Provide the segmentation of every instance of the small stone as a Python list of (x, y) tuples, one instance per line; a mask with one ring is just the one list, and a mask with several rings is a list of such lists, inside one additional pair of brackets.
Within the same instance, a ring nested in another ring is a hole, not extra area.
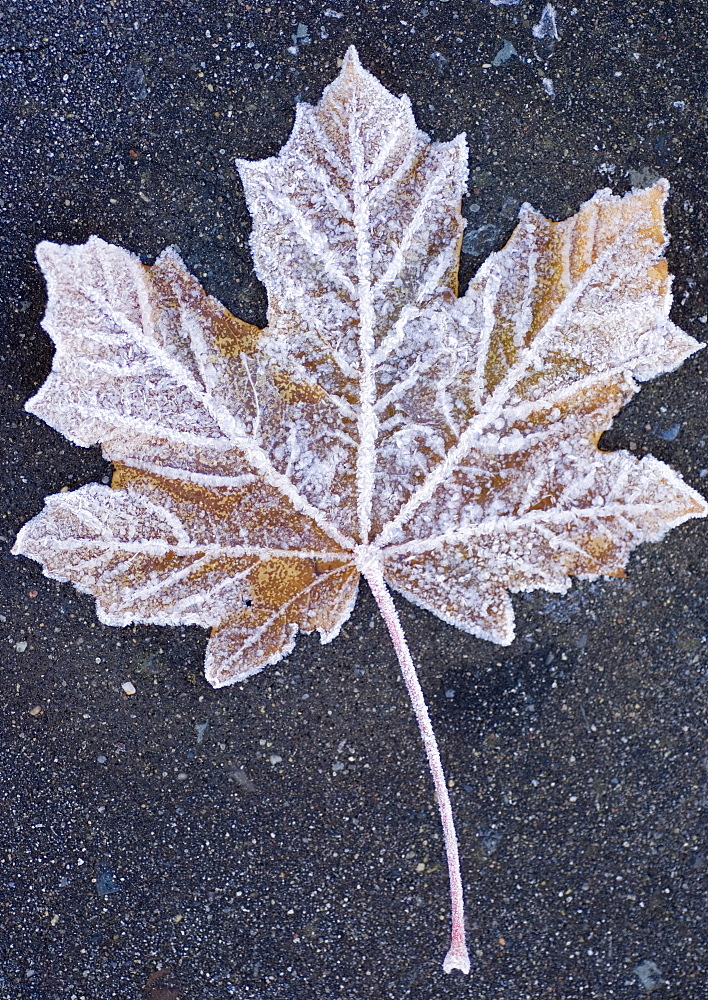
[(140, 66), (134, 65), (125, 66), (124, 73), (124, 88), (133, 101), (141, 101), (148, 97), (149, 92), (144, 72)]
[(135, 687), (131, 681), (124, 681), (121, 686), (124, 693), (129, 696), (135, 695), (136, 691)]
[(663, 984), (664, 980), (661, 972), (657, 965), (651, 960), (645, 960), (637, 965), (633, 971), (642, 987), (648, 994)]
[(105, 896), (119, 891), (119, 886), (112, 871), (105, 867), (100, 867), (97, 873), (96, 880), (96, 890), (99, 896)]
[(659, 426), (654, 429), (654, 435), (664, 441), (673, 441), (679, 436), (682, 426), (680, 422), (677, 422), (667, 427), (663, 426)]
[(43, 714), (43, 710), (40, 705), (35, 705), (29, 710), (28, 714), (33, 717), (36, 717)]
[(539, 23), (532, 27), (532, 34), (535, 38), (540, 39), (546, 38), (555, 40), (559, 40), (556, 21), (556, 12), (554, 7), (548, 2), (542, 11)]
[(462, 254), (468, 254), (474, 256), (480, 256), (486, 253), (494, 247), (500, 235), (501, 231), (494, 225), (487, 223), (475, 229), (467, 229), (463, 238), (461, 250)]
[(14, 644), (14, 648), (16, 652), (21, 653), (25, 652), (28, 646), (27, 641), (19, 641)]
[(270, 765), (275, 765), (281, 763), (283, 759), (280, 755), (272, 754), (269, 758)]
[(477, 834), (484, 850), (488, 856), (494, 853), (503, 837), (503, 832), (492, 828), (479, 829)]
[(491, 65), (494, 67), (498, 67), (511, 58), (516, 55), (518, 55), (517, 51), (511, 42), (507, 41), (504, 41), (502, 46), (496, 54)]

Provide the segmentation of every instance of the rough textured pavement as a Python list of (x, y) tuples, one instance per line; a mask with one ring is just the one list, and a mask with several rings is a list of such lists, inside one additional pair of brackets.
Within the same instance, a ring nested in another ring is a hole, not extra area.
[[(200, 629), (108, 628), (97, 623), (91, 599), (43, 578), (37, 564), (8, 555), (18, 527), (40, 509), (45, 494), (110, 476), (98, 449), (76, 449), (21, 408), (49, 372), (52, 346), (39, 326), (46, 295), (32, 252), (40, 238), (76, 244), (93, 232), (151, 259), (172, 243), (207, 288), (247, 321), (265, 323), (265, 301), (248, 252), (249, 219), (232, 159), (275, 154), (289, 133), (297, 100), (316, 101), (349, 43), (389, 89), (410, 94), (419, 125), (439, 140), (467, 130), (472, 152), (462, 284), (490, 250), (503, 245), (525, 200), (555, 219), (569, 215), (600, 186), (620, 192), (665, 175), (673, 187), (668, 209), (676, 322), (701, 340), (708, 330), (705, 157), (708, 108), (705, 11), (689, 2), (557, 4), (557, 40), (543, 25), (540, 2), (286, 2), (5, 2), (0, 9), (0, 292), (2, 417), (0, 651), (2, 798), (0, 830), (0, 998), (4, 1000), (447, 999), (548, 1000), (707, 996), (705, 806), (706, 524), (694, 522), (635, 552), (626, 578), (576, 585), (569, 594), (517, 597), (518, 639), (504, 650), (472, 638), (410, 606), (400, 605), (441, 744), (459, 829), (474, 969), (469, 979), (440, 971), (448, 934), (447, 881), (433, 794), (417, 732), (384, 628), (366, 591), (336, 644), (301, 638), (289, 659), (240, 686), (213, 692), (200, 673), (206, 636)], [(666, 460), (700, 490), (708, 469), (704, 353), (650, 385), (621, 414), (604, 442)]]

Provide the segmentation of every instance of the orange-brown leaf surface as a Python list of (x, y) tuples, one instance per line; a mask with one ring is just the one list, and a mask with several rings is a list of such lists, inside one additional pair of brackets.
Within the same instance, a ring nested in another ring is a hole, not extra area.
[(46, 509), (24, 527), (13, 550), (40, 560), (48, 573), (96, 596), (99, 617), (106, 623), (200, 624), (211, 629), (206, 676), (216, 686), (242, 679), (290, 652), (298, 629), (333, 639), (354, 607), (360, 568), (376, 563), (388, 585), (452, 624), (498, 643), (513, 641), (511, 593), (541, 587), (562, 593), (572, 578), (621, 573), (632, 548), (707, 510), (704, 500), (663, 463), (597, 450), (597, 440), (642, 381), (674, 368), (701, 346), (669, 321), (670, 282), (664, 257), (666, 181), (620, 198), (601, 190), (566, 222), (552, 223), (526, 205), (508, 245), (487, 259), (462, 298), (457, 298), (457, 268), (463, 225), (459, 207), (468, 175), (465, 137), (434, 144), (416, 127), (407, 98), (395, 98), (363, 69), (352, 49), (317, 107), (299, 104), (294, 131), (278, 157), (238, 164), (254, 223), (252, 245), (256, 269), (268, 292), (268, 326), (262, 331), (237, 319), (202, 289), (170, 248), (149, 268), (128, 252), (92, 236), (84, 246), (39, 245), (37, 252), (50, 295), (44, 326), (57, 346), (52, 373), (27, 408), (81, 446), (99, 442), (116, 468), (111, 489), (95, 484), (47, 498)]

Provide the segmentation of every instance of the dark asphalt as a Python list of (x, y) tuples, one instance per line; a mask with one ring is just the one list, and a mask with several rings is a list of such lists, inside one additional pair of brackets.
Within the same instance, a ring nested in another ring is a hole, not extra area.
[[(440, 971), (448, 934), (447, 881), (433, 794), (416, 728), (385, 631), (368, 593), (333, 646), (302, 638), (289, 659), (240, 686), (212, 692), (201, 674), (206, 635), (198, 629), (110, 628), (98, 624), (91, 599), (43, 578), (38, 564), (8, 555), (17, 530), (52, 492), (110, 476), (98, 449), (77, 449), (21, 408), (48, 374), (52, 347), (39, 325), (46, 297), (32, 248), (41, 239), (78, 244), (94, 233), (151, 259), (172, 243), (207, 289), (249, 322), (265, 323), (265, 295), (253, 273), (247, 242), (250, 222), (232, 159), (273, 155), (289, 135), (296, 101), (316, 101), (349, 43), (389, 89), (410, 94), (420, 127), (443, 141), (466, 129), (472, 150), (463, 280), (510, 234), (519, 204), (526, 200), (555, 219), (569, 215), (600, 186), (620, 192), (665, 175), (673, 186), (668, 208), (676, 322), (700, 340), (708, 329), (706, 12), (701, 3), (615, 0), (557, 5), (558, 39), (533, 37), (543, 4), (457, 0), (396, 3), (308, 2), (5, 2), (0, 9), (0, 310), (2, 371), (0, 645), (2, 820), (0, 827), (0, 1000), (384, 1000), (602, 1000), (651, 996), (701, 1000), (708, 995), (706, 916), (706, 523), (693, 522), (635, 553), (626, 577), (577, 585), (564, 598), (539, 592), (517, 600), (518, 639), (502, 650), (399, 602), (438, 735), (459, 826), (473, 968), (470, 979)], [(705, 376), (708, 360), (702, 352), (674, 373), (648, 384), (620, 416), (603, 443), (658, 456), (700, 490), (708, 469)]]

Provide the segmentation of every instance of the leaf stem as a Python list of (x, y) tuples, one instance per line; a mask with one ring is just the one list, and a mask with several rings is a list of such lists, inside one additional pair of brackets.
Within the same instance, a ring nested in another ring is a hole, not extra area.
[(451, 944), (443, 964), (444, 971), (450, 973), (454, 968), (469, 974), (470, 964), (465, 939), (463, 890), (460, 871), (458, 845), (449, 795), (437, 744), (424, 696), (398, 615), (390, 593), (386, 586), (380, 566), (371, 561), (362, 570), (389, 631), (418, 723), (433, 780), (442, 823), (449, 875), (451, 903)]

